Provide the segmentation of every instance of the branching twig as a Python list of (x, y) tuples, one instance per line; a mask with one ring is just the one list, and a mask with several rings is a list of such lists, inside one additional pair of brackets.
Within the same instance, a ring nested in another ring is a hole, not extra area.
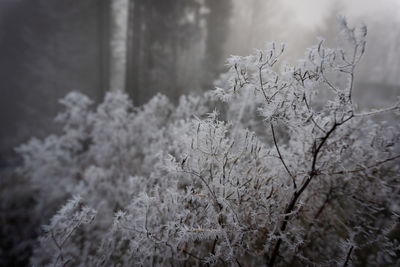
[(199, 174), (195, 172), (191, 171), (183, 171), (183, 172), (194, 175), (195, 176), (199, 178), (206, 186), (208, 190), (212, 196), (214, 200), (216, 205), (220, 208), (220, 210), (222, 209), (222, 205), (219, 203), (217, 198), (214, 192), (210, 187), (209, 185), (204, 178)]
[[(313, 159), (310, 172), (309, 171), (309, 176), (299, 190), (295, 191), (289, 204), (285, 210), (284, 214), (286, 214), (283, 221), (282, 225), (280, 229), (281, 233), (285, 232), (286, 230), (289, 219), (289, 215), (294, 209), (296, 205), (299, 198), (310, 183), (314, 177), (318, 175), (318, 172), (316, 168), (317, 160), (320, 152), (322, 148), (328, 139), (333, 133), (337, 127), (350, 120), (354, 115), (350, 115), (349, 117), (340, 122), (335, 122), (331, 128), (322, 139), (320, 143), (317, 147), (313, 153)], [(274, 264), (277, 256), (278, 256), (282, 240), (283, 239), (279, 238), (275, 246), (273, 251), (269, 263), (268, 261), (268, 266), (272, 267)]]
[(400, 155), (398, 155), (393, 157), (392, 157), (376, 163), (372, 165), (360, 168), (355, 169), (348, 171), (344, 171), (334, 172), (328, 173), (328, 175), (332, 175), (345, 174), (354, 173), (367, 170), (368, 169), (373, 168), (388, 162), (396, 159), (400, 158)]

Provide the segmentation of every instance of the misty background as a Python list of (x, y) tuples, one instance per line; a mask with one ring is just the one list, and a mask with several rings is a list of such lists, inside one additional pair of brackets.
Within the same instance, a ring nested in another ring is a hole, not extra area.
[(323, 36), (331, 46), (335, 46), (336, 18), (338, 14), (346, 16), (350, 25), (365, 23), (368, 27), (368, 40), (366, 53), (358, 70), (355, 93), (359, 95), (359, 106), (379, 106), (380, 101), (398, 95), (400, 86), (400, 1), (392, 0), (375, 1), (371, 0), (334, 1), (312, 0), (292, 1), (250, 0), (36, 0), (0, 0), (0, 168), (7, 168), (19, 163), (12, 148), (34, 136), (41, 138), (58, 129), (54, 119), (60, 107), (58, 100), (73, 90), (82, 92), (99, 102), (108, 90), (122, 90), (128, 93), (136, 105), (144, 104), (156, 93), (161, 92), (176, 101), (181, 94), (198, 93), (213, 89), (213, 83), (226, 69), (224, 65), (226, 58), (232, 55), (247, 55), (257, 48), (263, 48), (267, 41), (286, 42), (288, 47), (283, 58), (293, 63), (303, 57), (306, 48), (316, 43), (316, 36)]

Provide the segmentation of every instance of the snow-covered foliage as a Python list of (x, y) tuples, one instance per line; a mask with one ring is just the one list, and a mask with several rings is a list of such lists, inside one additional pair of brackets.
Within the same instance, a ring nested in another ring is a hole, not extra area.
[[(43, 262), (42, 259), (36, 264), (33, 258), (33, 265), (42, 265), (65, 266), (71, 261), (73, 262), (75, 258), (84, 253), (89, 253), (86, 251), (89, 246), (82, 246), (84, 240), (90, 236), (90, 232), (82, 233), (91, 229), (84, 229), (83, 226), (89, 224), (94, 220), (96, 213), (94, 210), (84, 206), (80, 197), (74, 197), (51, 218), (50, 224), (43, 227), (45, 234), (40, 239), (39, 253), (45, 253), (52, 256), (51, 258), (51, 262)], [(76, 238), (71, 238), (75, 235), (80, 235)], [(79, 228), (80, 233), (77, 232)]]
[[(366, 26), (350, 28), (343, 18), (341, 25), (345, 48), (334, 49), (326, 47), (322, 39), (306, 52), (306, 57), (295, 66), (279, 63), (279, 57), (284, 51), (284, 45), (269, 44), (267, 48), (247, 57), (232, 57), (228, 60), (229, 70), (216, 84), (218, 89), (200, 96), (182, 96), (176, 108), (166, 97), (158, 95), (141, 107), (133, 107), (127, 96), (119, 92), (108, 93), (96, 110), (91, 110), (91, 101), (77, 92), (70, 93), (61, 102), (67, 109), (56, 118), (65, 126), (61, 135), (52, 135), (42, 141), (35, 139), (17, 149), (25, 160), (20, 172), (32, 180), (36, 191), (36, 212), (43, 215), (44, 233), (32, 258), (34, 265), (73, 266), (169, 266), (210, 264), (240, 266), (279, 265), (400, 265), (399, 220), (400, 213), (399, 148), (399, 125), (379, 120), (375, 116), (387, 111), (396, 120), (399, 103), (389, 103), (380, 110), (360, 111), (353, 96), (355, 69), (365, 51)], [(219, 114), (212, 106), (218, 97), (227, 104)], [(63, 202), (76, 195), (64, 206), (56, 212)]]

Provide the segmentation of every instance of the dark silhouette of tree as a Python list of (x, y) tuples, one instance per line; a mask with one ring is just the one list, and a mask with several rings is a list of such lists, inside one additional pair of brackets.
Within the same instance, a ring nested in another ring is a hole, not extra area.
[(223, 51), (225, 47), (224, 45), (226, 41), (228, 34), (229, 25), (229, 21), (232, 11), (232, 0), (219, 0), (221, 1), (206, 0), (205, 3), (209, 11), (206, 17), (207, 25), (206, 53), (205, 57), (206, 77), (205, 81), (209, 82), (215, 79), (219, 73), (223, 72), (224, 55)]
[(180, 52), (200, 41), (201, 34), (200, 13), (201, 4), (193, 0), (188, 1), (178, 0), (153, 1), (133, 0), (130, 3), (129, 34), (127, 68), (127, 90), (133, 98), (135, 103), (144, 103), (156, 92), (160, 91), (165, 93), (171, 97), (176, 99), (183, 90), (178, 77)]

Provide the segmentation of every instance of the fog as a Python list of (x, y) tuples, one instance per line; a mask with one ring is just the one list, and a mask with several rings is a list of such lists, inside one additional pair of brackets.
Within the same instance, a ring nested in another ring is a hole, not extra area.
[(283, 58), (291, 63), (303, 57), (305, 49), (316, 43), (317, 36), (323, 36), (329, 45), (336, 46), (336, 16), (342, 15), (347, 17), (350, 25), (365, 23), (368, 27), (368, 40), (366, 54), (358, 71), (357, 82), (364, 91), (357, 91), (362, 97), (361, 105), (379, 106), (379, 98), (395, 96), (399, 92), (400, 24), (400, 2), (395, 0), (377, 1), (370, 0), (336, 1), (306, 0), (301, 1), (231, 0), (214, 1), (210, 0), (191, 1), (91, 0), (82, 1), (64, 0), (2, 0), (0, 4), (0, 67), (1, 87), (0, 110), (0, 165), (5, 167), (15, 163), (13, 148), (33, 136), (42, 137), (59, 128), (53, 121), (60, 107), (57, 101), (71, 90), (81, 91), (97, 101), (101, 100), (107, 90), (122, 90), (128, 93), (136, 105), (143, 104), (159, 91), (176, 101), (181, 94), (197, 93), (213, 89), (213, 83), (226, 69), (224, 60), (231, 55), (246, 55), (270, 41), (284, 42), (288, 45)]
[(399, 176), (400, 142), (398, 118), (400, 106), (400, 0), (390, 0), (150, 0), (0, 0), (0, 266), (203, 266), (274, 266), (275, 261), (280, 266), (399, 266), (399, 233), (400, 195)]

